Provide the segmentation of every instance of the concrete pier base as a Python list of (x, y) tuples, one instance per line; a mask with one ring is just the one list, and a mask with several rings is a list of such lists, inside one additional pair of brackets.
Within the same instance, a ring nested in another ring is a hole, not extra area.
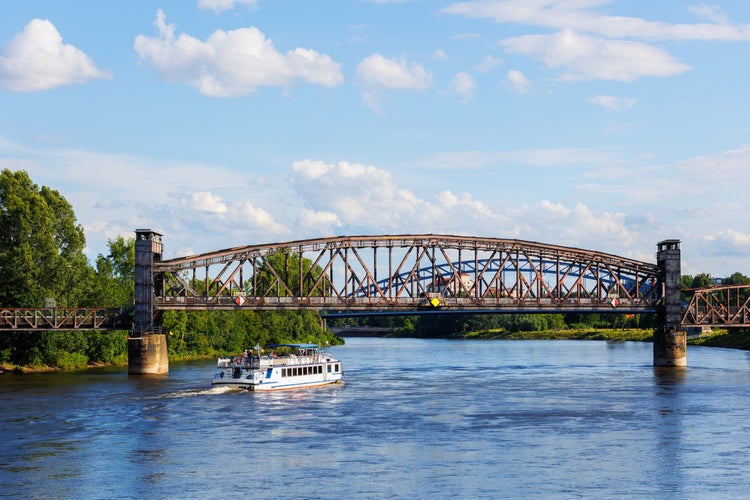
[(655, 330), (653, 340), (653, 358), (654, 366), (661, 367), (687, 367), (687, 358), (686, 353), (687, 347), (685, 331), (665, 331)]
[(128, 342), (128, 373), (136, 375), (156, 375), (167, 374), (169, 370), (169, 365), (166, 334), (147, 334), (140, 337), (130, 338)]

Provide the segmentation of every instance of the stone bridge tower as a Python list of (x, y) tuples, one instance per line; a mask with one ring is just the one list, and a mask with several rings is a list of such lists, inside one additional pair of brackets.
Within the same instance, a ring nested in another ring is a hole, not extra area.
[(153, 263), (161, 261), (162, 255), (162, 235), (149, 229), (137, 229), (135, 245), (135, 303), (133, 331), (128, 344), (128, 368), (129, 374), (164, 374), (168, 372), (168, 361), (167, 340), (161, 329), (161, 325), (158, 321), (159, 316), (155, 314), (153, 303), (155, 294), (160, 294), (164, 283), (154, 281)]
[(686, 366), (686, 333), (681, 327), (682, 318), (680, 289), (681, 263), (680, 240), (665, 240), (657, 244), (657, 264), (661, 272), (661, 290), (662, 302), (657, 309), (657, 324), (654, 332), (653, 343), (653, 354), (654, 366), (665, 366), (682, 367)]

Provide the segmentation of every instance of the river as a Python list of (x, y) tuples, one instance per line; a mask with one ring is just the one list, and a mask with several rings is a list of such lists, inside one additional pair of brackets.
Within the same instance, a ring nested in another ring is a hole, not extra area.
[(690, 346), (687, 369), (657, 369), (652, 366), (651, 343), (580, 341), (492, 341), (349, 338), (346, 344), (329, 350), (343, 361), (345, 385), (275, 393), (236, 392), (209, 388), (214, 362), (172, 363), (168, 377), (128, 376), (125, 368), (64, 373), (0, 376), (0, 496), (18, 498), (219, 498), (231, 495), (254, 498), (750, 498), (750, 352)]

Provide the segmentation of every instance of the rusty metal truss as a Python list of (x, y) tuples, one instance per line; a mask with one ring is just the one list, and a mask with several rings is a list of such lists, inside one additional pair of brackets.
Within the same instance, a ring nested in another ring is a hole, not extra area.
[(698, 326), (745, 327), (750, 326), (750, 285), (727, 285), (695, 289), (692, 298), (683, 315), (682, 323), (683, 327)]
[(92, 308), (55, 308), (51, 309), (31, 308), (2, 308), (0, 312), (0, 331), (15, 330), (104, 330), (111, 329), (126, 330), (130, 329), (132, 320), (122, 313), (121, 309)]
[(661, 272), (657, 265), (594, 251), (516, 240), (427, 234), (412, 235), (334, 237), (232, 248), (204, 254), (161, 261), (154, 264), (154, 309), (162, 310), (312, 309), (322, 311), (416, 311), (426, 309), (480, 311), (653, 311), (661, 300)]

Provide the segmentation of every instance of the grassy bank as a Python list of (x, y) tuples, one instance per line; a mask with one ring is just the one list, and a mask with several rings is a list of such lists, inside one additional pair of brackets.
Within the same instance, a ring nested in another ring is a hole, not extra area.
[(520, 340), (598, 340), (621, 341), (651, 341), (653, 334), (652, 330), (636, 329), (618, 329), (614, 330), (602, 329), (577, 329), (571, 330), (529, 331), (524, 331), (510, 332), (503, 330), (493, 330), (482, 332), (471, 332), (461, 335), (460, 338), (473, 339), (497, 339)]
[[(649, 329), (577, 329), (573, 330), (538, 331), (530, 332), (509, 332), (502, 330), (494, 330), (482, 332), (471, 332), (456, 337), (470, 339), (548, 340), (597, 340), (620, 341), (634, 341), (651, 342), (653, 337), (653, 331)], [(699, 338), (688, 339), (688, 345), (700, 345), (710, 347), (718, 347), (750, 350), (750, 331), (731, 331), (716, 329), (712, 332), (703, 334)]]
[(703, 334), (699, 337), (688, 341), (689, 345), (700, 345), (712, 347), (734, 348), (735, 349), (750, 350), (750, 331), (746, 330), (726, 330), (716, 329), (712, 332)]

